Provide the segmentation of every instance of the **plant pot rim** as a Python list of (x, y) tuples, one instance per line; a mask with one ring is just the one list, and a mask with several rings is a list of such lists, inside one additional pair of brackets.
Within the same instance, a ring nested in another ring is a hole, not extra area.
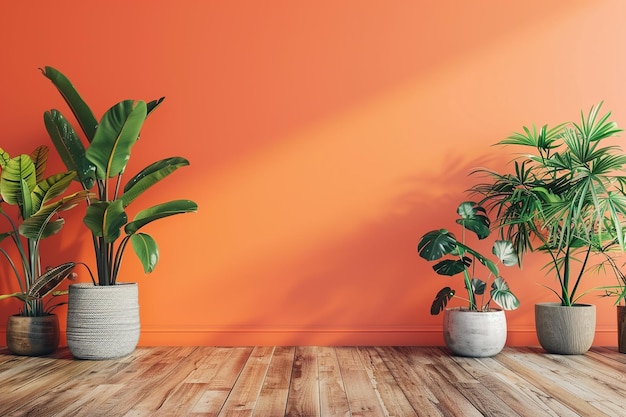
[(123, 286), (127, 286), (138, 285), (138, 283), (136, 282), (119, 282), (113, 285), (94, 285), (94, 284), (90, 282), (85, 282), (87, 283), (74, 283), (69, 285), (70, 287), (79, 288), (96, 288), (100, 289), (109, 288), (113, 288)]
[(560, 303), (558, 302), (541, 302), (534, 304), (537, 306), (553, 307), (556, 308), (560, 307), (564, 308), (583, 307), (595, 307), (595, 305), (594, 304), (582, 303), (576, 303), (571, 306), (564, 306)]
[(44, 317), (57, 316), (57, 315), (58, 314), (54, 313), (47, 312), (42, 315), (32, 316), (25, 316), (18, 313), (16, 314), (11, 315), (10, 317), (14, 317), (33, 318), (40, 318)]
[(452, 307), (448, 308), (445, 308), (445, 310), (452, 311), (457, 311), (469, 313), (491, 313), (504, 312), (504, 310), (500, 308), (491, 308), (487, 310), (470, 310), (466, 307)]

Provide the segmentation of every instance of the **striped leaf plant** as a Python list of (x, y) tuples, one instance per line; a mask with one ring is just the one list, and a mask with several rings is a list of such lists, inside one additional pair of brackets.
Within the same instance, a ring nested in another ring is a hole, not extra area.
[[(24, 303), (19, 315), (28, 316), (43, 316), (61, 303), (50, 305), (44, 303), (43, 298), (53, 292), (64, 279), (72, 276), (75, 262), (67, 262), (48, 269), (42, 273), (40, 250), (41, 240), (58, 233), (66, 222), (59, 214), (76, 206), (87, 198), (89, 191), (80, 191), (64, 195), (77, 173), (70, 171), (44, 177), (49, 151), (46, 146), (39, 146), (30, 155), (24, 154), (12, 158), (6, 151), (0, 149), (0, 215), (8, 226), (8, 230), (0, 234), (0, 241), (8, 239), (13, 242), (14, 250), (8, 247), (0, 247), (0, 256), (7, 262), (19, 285), (19, 292), (0, 295), (0, 299), (17, 298)], [(16, 207), (10, 211), (8, 205)]]

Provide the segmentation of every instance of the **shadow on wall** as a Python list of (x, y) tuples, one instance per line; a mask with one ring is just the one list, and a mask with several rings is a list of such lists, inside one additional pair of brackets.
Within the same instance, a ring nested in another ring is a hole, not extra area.
[[(442, 286), (429, 265), (418, 257), (416, 247), (419, 237), (428, 230), (441, 227), (454, 227), (458, 202), (469, 197), (464, 191), (473, 183), (468, 173), (486, 160), (463, 161), (464, 155), (456, 155), (448, 159), (446, 165), (435, 171), (420, 172), (416, 176), (400, 180), (408, 191), (388, 203), (386, 217), (363, 224), (349, 234), (335, 237), (334, 241), (312, 242), (305, 251), (284, 253), (274, 252), (272, 259), (266, 259), (252, 268), (244, 262), (239, 269), (232, 270), (213, 283), (211, 293), (220, 299), (220, 294), (237, 294), (237, 298), (224, 301), (216, 300), (222, 311), (215, 311), (219, 318), (229, 322), (221, 325), (217, 331), (256, 332), (269, 343), (292, 345), (307, 343), (311, 333), (323, 333), (326, 344), (351, 344), (357, 338), (368, 339), (368, 334), (375, 334), (376, 343), (382, 343), (380, 334), (390, 333), (390, 343), (398, 339), (396, 333), (406, 334), (413, 344), (433, 343), (432, 339), (420, 340), (420, 332), (434, 332), (439, 338), (441, 318), (430, 316), (429, 311), (433, 294)], [(220, 343), (220, 335), (206, 337), (206, 344)]]

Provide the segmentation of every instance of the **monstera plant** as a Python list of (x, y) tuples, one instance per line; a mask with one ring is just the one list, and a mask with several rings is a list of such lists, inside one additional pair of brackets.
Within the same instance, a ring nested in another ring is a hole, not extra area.
[[(462, 273), (464, 287), (466, 291), (467, 309), (473, 311), (489, 311), (492, 301), (506, 310), (511, 310), (519, 307), (519, 300), (511, 291), (507, 283), (499, 274), (498, 263), (507, 266), (518, 264), (518, 258), (510, 241), (498, 240), (494, 242), (492, 252), (497, 261), (493, 261), (465, 243), (465, 230), (474, 233), (479, 240), (487, 238), (490, 234), (490, 221), (485, 212), (484, 208), (473, 202), (464, 202), (459, 205), (457, 212), (460, 216), (457, 222), (464, 230), (463, 239), (459, 241), (454, 234), (445, 229), (433, 230), (423, 235), (418, 245), (419, 256), (429, 261), (440, 261), (432, 267), (437, 274), (445, 276), (454, 276)], [(431, 315), (437, 315), (444, 309), (451, 298), (457, 296), (455, 290), (446, 285), (437, 294), (431, 306)], [(477, 277), (477, 265), (485, 266), (486, 279), (481, 279)], [(488, 284), (490, 289), (486, 292)]]
[[(437, 274), (445, 276), (462, 275), (466, 297), (458, 296), (456, 291), (449, 286), (445, 286), (437, 294), (429, 311), (434, 316), (444, 311), (443, 332), (445, 344), (454, 354), (472, 357), (488, 357), (499, 353), (505, 345), (507, 337), (507, 325), (504, 310), (513, 310), (519, 308), (519, 301), (500, 274), (498, 265), (510, 266), (518, 264), (518, 259), (511, 242), (503, 240), (494, 241), (492, 251), (495, 261), (484, 255), (467, 242), (466, 232), (472, 232), (479, 241), (490, 236), (490, 221), (484, 208), (473, 202), (463, 202), (458, 207), (457, 212), (459, 216), (456, 222), (462, 229), (461, 240), (446, 229), (433, 230), (423, 235), (418, 244), (418, 252), (421, 257), (429, 261), (437, 261), (433, 268)], [(463, 308), (445, 308), (453, 297), (464, 299), (467, 305)]]

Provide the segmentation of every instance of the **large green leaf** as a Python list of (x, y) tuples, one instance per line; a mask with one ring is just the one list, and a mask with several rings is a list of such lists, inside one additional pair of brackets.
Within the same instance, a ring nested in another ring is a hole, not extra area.
[(152, 186), (179, 168), (190, 164), (185, 158), (179, 157), (172, 157), (161, 160), (154, 163), (145, 168), (132, 178), (124, 187), (124, 193), (121, 197), (124, 207), (126, 207), (138, 196)]
[(433, 270), (439, 275), (452, 276), (462, 272), (470, 266), (472, 261), (470, 257), (465, 257), (462, 259), (445, 259), (439, 262), (433, 266)]
[(440, 259), (441, 257), (454, 251), (457, 247), (457, 241), (454, 235), (445, 229), (440, 229), (431, 231), (423, 235), (418, 244), (418, 252), (421, 257), (429, 261)]
[(463, 202), (458, 206), (457, 211), (461, 219), (457, 219), (457, 223), (461, 225), (465, 228), (475, 233), (479, 239), (483, 239), (489, 236), (490, 232), (490, 222), (485, 209), (474, 202)]
[(161, 98), (147, 102), (146, 107), (147, 105), (147, 115), (150, 115), (152, 112), (154, 110), (164, 101), (165, 97), (161, 97)]
[(176, 200), (161, 204), (160, 204), (138, 212), (133, 221), (128, 223), (125, 228), (126, 234), (135, 234), (140, 228), (153, 221), (163, 218), (179, 214), (193, 212), (197, 212), (197, 205), (195, 202), (188, 200)]
[(136, 233), (131, 236), (130, 240), (134, 251), (141, 262), (145, 273), (151, 273), (157, 265), (159, 258), (159, 251), (157, 243), (150, 235), (143, 233)]
[(36, 179), (37, 183), (43, 180), (48, 158), (49, 150), (46, 146), (38, 146), (30, 155), (31, 159), (35, 165), (36, 173)]
[(25, 194), (30, 195), (30, 191), (34, 189), (36, 185), (36, 168), (31, 158), (27, 155), (20, 155), (9, 160), (0, 175), (0, 190), (3, 200), (9, 204), (22, 206), (24, 204)]
[(455, 291), (449, 287), (445, 287), (439, 291), (436, 296), (431, 306), (430, 315), (438, 315), (444, 309), (448, 302), (454, 295)]
[[(78, 93), (67, 77), (53, 67), (47, 66), (42, 70), (43, 75), (49, 79), (58, 90), (70, 108), (76, 118), (87, 138), (90, 143), (93, 139), (96, 131), (97, 121), (89, 107)], [(72, 170), (69, 166), (68, 169)]]
[(472, 292), (477, 295), (481, 295), (484, 294), (486, 287), (486, 282), (480, 279), (476, 278), (472, 278), (471, 283), (472, 288)]
[(60, 211), (64, 211), (72, 208), (86, 199), (90, 193), (86, 190), (83, 190), (64, 197), (52, 203), (43, 206), (29, 218), (24, 220), (19, 227), (20, 234), (30, 239), (41, 239), (52, 235), (58, 232), (64, 223), (63, 219), (51, 220), (54, 214)]
[(490, 293), (493, 300), (505, 310), (513, 310), (519, 307), (520, 303), (516, 296), (511, 292), (509, 287), (503, 278), (499, 277), (493, 281), (492, 285), (492, 289)]
[(503, 240), (495, 241), (492, 249), (492, 253), (506, 266), (512, 266), (518, 263), (518, 257), (514, 249), (512, 242)]
[(96, 167), (86, 158), (84, 146), (73, 127), (63, 116), (58, 110), (52, 110), (44, 114), (44, 122), (49, 135), (57, 151), (68, 170), (77, 172), (78, 178), (84, 189), (91, 189), (95, 181), (95, 173)]
[(49, 269), (43, 274), (37, 278), (33, 286), (29, 290), (27, 296), (33, 299), (42, 298), (52, 292), (62, 281), (70, 276), (75, 265), (73, 262), (67, 262), (56, 267)]
[(31, 194), (32, 206), (32, 210), (35, 212), (39, 210), (42, 205), (65, 192), (76, 175), (76, 172), (65, 172), (50, 176), (37, 184)]
[(136, 142), (147, 114), (146, 103), (142, 101), (125, 100), (111, 107), (103, 116), (96, 130), (94, 138), (86, 152), (86, 156), (96, 167), (96, 177), (100, 180), (113, 177), (124, 172), (125, 168), (130, 157), (132, 147)]
[(127, 221), (127, 216), (120, 200), (115, 200), (111, 202), (95, 201), (88, 207), (83, 221), (95, 236), (104, 237), (105, 242), (110, 243), (115, 241), (121, 235), (121, 228)]
[(6, 165), (10, 160), (11, 159), (10, 156), (7, 152), (0, 148), (0, 168), (4, 168)]

